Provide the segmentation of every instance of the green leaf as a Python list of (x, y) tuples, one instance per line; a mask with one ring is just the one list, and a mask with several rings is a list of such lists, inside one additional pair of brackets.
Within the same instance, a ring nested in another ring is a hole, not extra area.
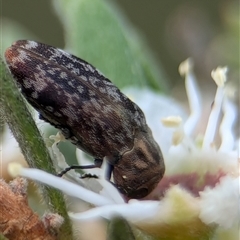
[(141, 86), (149, 86), (158, 90), (165, 90), (166, 86), (163, 75), (155, 65), (146, 46), (144, 45), (136, 34), (134, 29), (130, 27), (126, 20), (120, 14), (116, 7), (114, 7), (112, 2), (105, 0), (73, 0), (69, 1), (61, 0), (53, 0), (54, 5), (63, 23), (65, 30), (66, 48), (76, 55), (91, 63), (101, 71), (120, 88), (130, 85)]
[(135, 240), (135, 238), (133, 234), (132, 230), (130, 226), (126, 220), (122, 218), (118, 217), (116, 217), (109, 223), (107, 236), (107, 240)]

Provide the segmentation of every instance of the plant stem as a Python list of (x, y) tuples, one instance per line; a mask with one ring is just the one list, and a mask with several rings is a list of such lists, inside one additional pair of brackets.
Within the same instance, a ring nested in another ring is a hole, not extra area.
[[(2, 116), (7, 122), (14, 136), (18, 142), (24, 156), (30, 167), (37, 168), (55, 174), (55, 171), (53, 167), (52, 161), (46, 146), (38, 129), (26, 105), (26, 103), (20, 93), (13, 79), (1, 57), (0, 58), (0, 90), (1, 94), (0, 101), (0, 113), (4, 115)], [(47, 186), (39, 185), (43, 195), (43, 199), (51, 212), (56, 212), (64, 218), (64, 222), (59, 233), (59, 239), (72, 239), (72, 235), (71, 224), (67, 212), (63, 196), (60, 192)]]

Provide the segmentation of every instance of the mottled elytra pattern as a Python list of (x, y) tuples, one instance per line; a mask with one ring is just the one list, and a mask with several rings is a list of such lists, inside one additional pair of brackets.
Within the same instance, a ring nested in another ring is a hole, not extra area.
[(151, 131), (147, 126), (144, 114), (138, 106), (129, 99), (108, 79), (101, 74), (95, 67), (83, 60), (61, 50), (44, 44), (32, 41), (21, 40), (16, 42), (6, 50), (5, 55), (9, 68), (22, 92), (22, 93), (32, 106), (40, 113), (40, 117), (62, 131), (66, 139), (68, 139), (79, 148), (88, 153), (97, 159), (103, 159), (105, 156), (108, 162), (112, 167), (114, 181), (118, 189), (124, 194), (131, 198), (141, 198), (147, 195), (156, 185), (162, 177), (164, 172), (164, 163), (160, 148), (154, 140)]

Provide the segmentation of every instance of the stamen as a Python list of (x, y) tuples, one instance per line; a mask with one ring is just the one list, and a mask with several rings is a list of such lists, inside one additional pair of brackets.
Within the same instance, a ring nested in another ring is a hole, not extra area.
[(74, 213), (76, 214), (70, 213), (69, 216), (74, 220), (88, 220), (95, 219), (101, 217), (108, 219), (110, 219), (114, 216), (118, 215), (122, 216), (130, 221), (134, 222), (143, 220), (154, 217), (161, 206), (158, 201), (132, 201), (132, 200), (127, 204), (123, 204), (104, 206), (96, 208), (91, 209), (87, 211), (80, 213)]
[(21, 175), (21, 173), (24, 167), (20, 164), (18, 163), (9, 163), (8, 167), (8, 171), (11, 176), (15, 178), (16, 177), (20, 175)]
[(191, 135), (200, 117), (201, 113), (201, 99), (198, 87), (196, 83), (196, 80), (192, 70), (193, 70), (193, 64), (191, 60), (192, 59), (188, 59), (179, 65), (179, 71), (181, 75), (185, 75), (185, 86), (189, 104), (190, 111), (190, 115), (184, 125), (184, 131), (187, 136)]
[(22, 167), (20, 164), (12, 163), (10, 164), (9, 165), (9, 171), (13, 176), (19, 175), (30, 179), (35, 180), (53, 187), (60, 190), (66, 194), (80, 199), (96, 206), (100, 206), (104, 205), (113, 204), (114, 202), (98, 194), (88, 190), (82, 187), (71, 182), (55, 176), (38, 169), (29, 169)]
[(223, 87), (227, 79), (226, 74), (228, 69), (226, 68), (228, 67), (218, 67), (217, 69), (212, 71), (211, 74), (211, 75), (213, 79), (216, 83), (218, 87)]
[(172, 144), (175, 146), (179, 145), (183, 140), (185, 135), (184, 136), (184, 132), (179, 130), (180, 131), (175, 131), (173, 134), (172, 140)]
[(107, 197), (111, 199), (117, 204), (122, 204), (126, 202), (124, 200), (118, 191), (116, 187), (115, 188), (113, 184), (109, 182), (104, 179), (100, 179), (98, 180), (103, 188), (102, 189), (100, 192), (100, 195)]
[(213, 70), (211, 74), (218, 87), (217, 90), (212, 108), (209, 118), (206, 130), (204, 137), (203, 144), (203, 149), (208, 149), (210, 148), (214, 138), (216, 130), (217, 124), (217, 123), (219, 116), (224, 95), (224, 83), (226, 80), (226, 68), (217, 68), (214, 72)]
[(237, 114), (236, 108), (232, 102), (226, 97), (225, 97), (223, 101), (223, 107), (222, 107), (224, 114), (222, 122), (220, 126), (220, 133), (222, 141), (219, 151), (226, 152), (230, 152), (232, 149), (233, 151), (234, 143), (234, 138), (232, 130), (233, 125), (236, 118), (236, 112)]
[(170, 117), (162, 118), (161, 120), (162, 124), (166, 127), (174, 128), (179, 127), (182, 122), (182, 118), (179, 116), (168, 116)]

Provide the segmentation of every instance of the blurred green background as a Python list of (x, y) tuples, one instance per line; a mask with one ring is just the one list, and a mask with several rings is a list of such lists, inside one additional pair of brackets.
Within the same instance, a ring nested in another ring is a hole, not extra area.
[[(137, 0), (133, 1), (125, 0), (112, 0), (126, 18), (129, 23), (135, 27), (152, 51), (158, 65), (163, 68), (172, 93), (175, 97), (179, 97), (178, 94), (179, 86), (183, 84), (177, 71), (179, 63), (189, 57), (193, 58), (195, 65), (195, 71), (199, 80), (205, 83), (208, 81), (207, 87), (214, 87), (214, 83), (209, 82), (211, 70), (219, 65), (228, 65), (230, 69), (229, 74), (230, 79), (237, 81), (239, 74), (239, 1), (229, 0), (204, 0), (200, 1), (192, 0)], [(64, 35), (62, 26), (52, 7), (51, 1), (47, 0), (35, 1), (37, 0), (23, 0), (19, 1), (11, 0), (1, 0), (1, 20), (6, 19), (12, 20), (25, 27), (34, 36), (34, 40), (41, 41), (62, 48), (64, 47)], [(2, 28), (6, 27), (3, 21)]]

